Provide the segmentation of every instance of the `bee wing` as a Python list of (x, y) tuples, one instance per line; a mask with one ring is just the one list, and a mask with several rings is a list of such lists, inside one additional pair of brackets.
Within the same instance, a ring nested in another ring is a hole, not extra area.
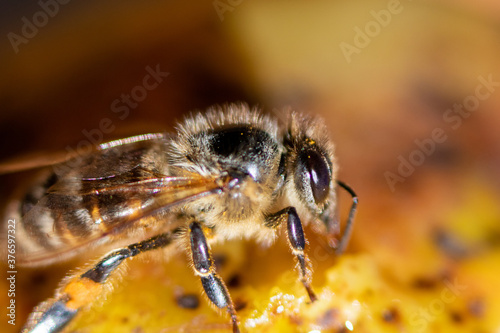
[(0, 162), (0, 175), (18, 172), (40, 168), (64, 162), (71, 158), (77, 155), (62, 151), (36, 151), (38, 152), (29, 153), (19, 156), (10, 159), (5, 161)]
[(24, 240), (17, 242), (21, 246), (16, 257), (19, 264), (35, 266), (69, 258), (89, 248), (104, 245), (114, 245), (120, 241), (130, 243), (134, 238), (143, 237), (165, 227), (173, 217), (167, 212), (176, 206), (204, 196), (218, 193), (221, 189), (221, 184), (215, 179), (198, 176), (188, 177), (169, 177), (138, 179), (128, 175), (105, 179), (81, 180), (84, 184), (77, 189), (66, 182), (56, 183), (23, 217), (17, 233)]
[(63, 163), (69, 160), (77, 158), (82, 158), (90, 153), (94, 153), (97, 151), (123, 146), (131, 145), (143, 141), (152, 141), (166, 139), (168, 135), (161, 133), (149, 133), (107, 142), (93, 147), (84, 153), (82, 154), (75, 150), (67, 151), (41, 151), (29, 153), (0, 162), (0, 175), (35, 169), (58, 164)]

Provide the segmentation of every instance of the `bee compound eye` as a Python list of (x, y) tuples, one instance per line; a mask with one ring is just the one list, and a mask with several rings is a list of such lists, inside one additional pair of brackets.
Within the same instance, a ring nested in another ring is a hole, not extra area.
[(310, 186), (313, 197), (316, 204), (320, 204), (325, 202), (329, 194), (331, 178), (331, 174), (329, 166), (327, 162), (323, 156), (315, 150), (309, 149), (301, 153), (299, 157), (299, 167), (303, 176), (303, 181), (308, 181)]

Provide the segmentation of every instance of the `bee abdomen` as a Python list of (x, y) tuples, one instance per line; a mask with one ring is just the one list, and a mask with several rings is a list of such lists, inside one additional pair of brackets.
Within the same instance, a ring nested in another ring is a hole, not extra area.
[(14, 201), (7, 211), (7, 217), (15, 219), (17, 244), (22, 263), (24, 255), (27, 261), (32, 253), (47, 251), (70, 244), (83, 237), (87, 237), (92, 233), (93, 225), (91, 216), (87, 208), (83, 206), (81, 197), (75, 196), (63, 196), (51, 193), (50, 188), (57, 183), (59, 176), (54, 172), (50, 171), (42, 174), (37, 182), (27, 190), (20, 200)]

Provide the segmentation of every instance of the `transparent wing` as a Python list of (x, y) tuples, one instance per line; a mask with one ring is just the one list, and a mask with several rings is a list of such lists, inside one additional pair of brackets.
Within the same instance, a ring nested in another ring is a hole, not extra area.
[(0, 175), (30, 170), (63, 163), (69, 160), (84, 156), (96, 151), (108, 149), (120, 146), (135, 144), (135, 143), (143, 141), (153, 141), (166, 139), (168, 135), (161, 133), (149, 133), (125, 138), (108, 142), (92, 147), (92, 151), (88, 151), (83, 154), (79, 153), (77, 150), (67, 151), (39, 151), (25, 154), (0, 162)]
[(189, 174), (185, 177), (171, 177), (164, 174), (168, 167), (167, 146), (169, 138), (162, 134), (146, 134), (102, 144), (91, 151), (71, 158), (62, 163), (51, 165), (38, 183), (31, 186), (22, 197), (11, 203), (7, 211), (9, 216), (18, 216), (19, 221), (16, 233), (16, 259), (20, 264), (31, 265), (41, 265), (65, 259), (89, 248), (107, 244), (112, 246), (121, 241), (131, 241), (138, 237), (144, 237), (175, 222), (170, 210), (174, 207), (206, 195), (217, 193), (221, 188), (217, 179), (205, 178), (195, 174)]
[(31, 265), (40, 265), (68, 258), (92, 246), (114, 243), (121, 240), (130, 242), (130, 237), (143, 236), (165, 227), (171, 217), (168, 213), (172, 208), (207, 195), (216, 194), (223, 188), (218, 180), (199, 177), (168, 177), (139, 179), (129, 176), (118, 176), (107, 179), (81, 179), (79, 187), (75, 186), (78, 181), (74, 180), (56, 183), (22, 218), (22, 246), (17, 254), (17, 259), (20, 264)]

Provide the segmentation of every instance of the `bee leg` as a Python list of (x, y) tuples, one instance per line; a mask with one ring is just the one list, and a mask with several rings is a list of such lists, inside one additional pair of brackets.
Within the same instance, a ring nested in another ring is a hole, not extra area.
[(104, 295), (110, 288), (106, 288), (106, 284), (110, 276), (119, 266), (125, 259), (130, 258), (147, 251), (161, 248), (171, 244), (174, 238), (174, 234), (180, 231), (176, 229), (175, 231), (168, 233), (161, 234), (141, 242), (133, 244), (121, 249), (112, 252), (107, 255), (91, 268), (82, 274), (68, 278), (62, 287), (58, 290), (55, 297), (37, 306), (30, 316), (27, 323), (22, 331), (23, 333), (32, 332), (54, 333), (62, 331), (78, 313), (82, 309)]
[(346, 184), (341, 181), (337, 181), (337, 184), (351, 195), (352, 199), (352, 203), (344, 230), (341, 238), (339, 243), (335, 249), (336, 254), (339, 255), (343, 253), (349, 241), (352, 230), (354, 219), (355, 214), (357, 209), (358, 201), (358, 197), (356, 193)]
[(266, 225), (271, 228), (277, 228), (282, 222), (287, 221), (287, 233), (290, 246), (294, 255), (296, 256), (300, 279), (306, 290), (312, 303), (317, 300), (317, 298), (310, 284), (312, 272), (309, 267), (309, 260), (304, 250), (305, 250), (306, 242), (301, 221), (294, 207), (288, 207), (267, 217)]
[(196, 274), (200, 276), (203, 287), (210, 301), (219, 308), (227, 308), (231, 318), (233, 329), (233, 333), (239, 333), (238, 322), (235, 309), (226, 286), (221, 278), (216, 274), (214, 262), (211, 256), (209, 247), (201, 225), (197, 222), (192, 222), (189, 226), (189, 232), (193, 264)]

